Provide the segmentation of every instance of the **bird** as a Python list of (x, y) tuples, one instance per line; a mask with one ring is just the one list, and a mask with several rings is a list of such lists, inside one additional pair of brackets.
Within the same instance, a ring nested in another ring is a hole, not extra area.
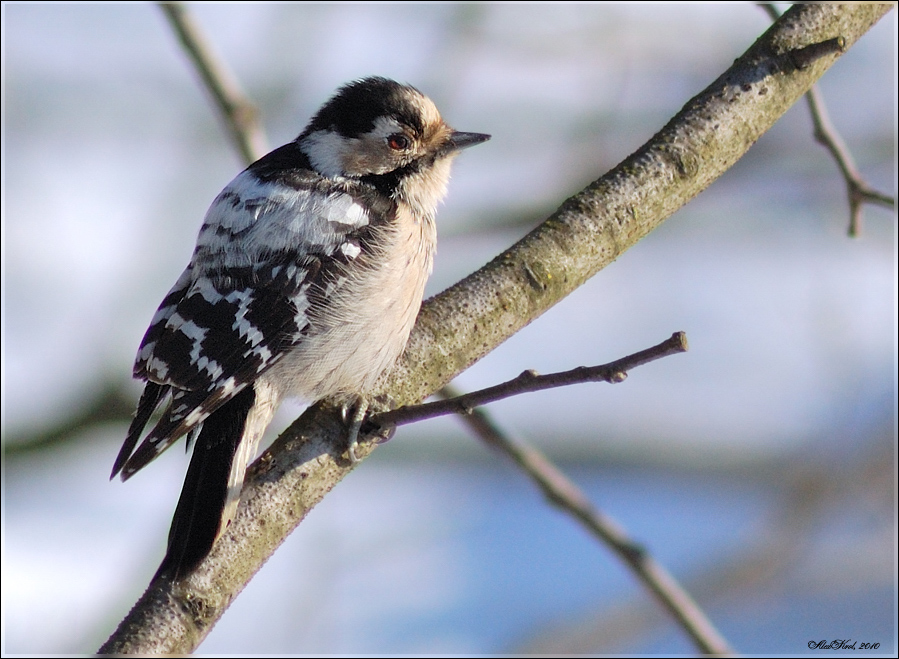
[[(169, 533), (166, 554), (154, 578), (183, 579), (200, 564), (234, 517), (248, 463), (253, 459), (262, 436), (282, 400), (290, 397), (310, 403), (329, 397), (343, 407), (348, 421), (348, 456), (354, 463), (359, 427), (368, 407), (367, 391), (401, 356), (419, 310), (436, 248), (435, 210), (446, 194), (453, 159), (461, 150), (488, 140), (491, 135), (453, 130), (442, 118), (433, 101), (412, 86), (381, 77), (365, 77), (344, 85), (320, 108), (297, 139), (265, 155), (236, 176), (213, 201), (204, 218), (190, 262), (160, 304), (139, 346), (132, 376), (146, 382), (110, 478), (129, 479), (184, 435), (193, 451)], [(138, 443), (156, 413), (159, 419)]]

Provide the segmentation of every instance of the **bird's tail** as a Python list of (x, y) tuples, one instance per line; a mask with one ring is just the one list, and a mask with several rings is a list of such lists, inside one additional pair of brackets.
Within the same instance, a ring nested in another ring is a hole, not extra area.
[(273, 406), (257, 399), (255, 387), (249, 386), (205, 419), (194, 446), (191, 460), (169, 533), (167, 552), (154, 578), (165, 577), (177, 580), (187, 575), (207, 556), (215, 542), (228, 526), (235, 515), (247, 465), (254, 455), (260, 439), (273, 414)]

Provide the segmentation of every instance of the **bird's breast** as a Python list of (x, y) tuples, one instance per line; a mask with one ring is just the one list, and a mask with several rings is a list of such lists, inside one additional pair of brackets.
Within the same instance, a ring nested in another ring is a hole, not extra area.
[(436, 243), (436, 232), (432, 215), (416, 216), (401, 205), (394, 222), (379, 228), (372, 242), (377, 246), (370, 254), (362, 254), (343, 268), (339, 279), (332, 282), (324, 305), (312, 312), (310, 325), (306, 337), (265, 376), (284, 394), (310, 401), (337, 394), (358, 395), (370, 389), (381, 374), (392, 366), (404, 349), (421, 304), (426, 281), (431, 271)]

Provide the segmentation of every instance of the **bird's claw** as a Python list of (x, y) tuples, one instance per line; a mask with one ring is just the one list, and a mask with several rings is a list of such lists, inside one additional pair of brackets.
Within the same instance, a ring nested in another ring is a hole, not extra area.
[(348, 424), (348, 447), (347, 449), (350, 462), (354, 465), (360, 461), (356, 454), (356, 450), (359, 444), (359, 436), (361, 427), (369, 408), (369, 404), (367, 400), (358, 396), (355, 400), (344, 404), (342, 408), (342, 414), (344, 422)]

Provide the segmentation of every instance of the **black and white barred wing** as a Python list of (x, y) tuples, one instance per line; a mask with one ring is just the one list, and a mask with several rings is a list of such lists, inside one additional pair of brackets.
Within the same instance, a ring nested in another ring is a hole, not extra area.
[[(301, 344), (314, 312), (315, 300), (322, 298), (309, 288), (321, 289), (324, 281), (333, 282), (333, 267), (357, 252), (355, 234), (368, 227), (368, 215), (347, 193), (325, 194), (274, 183), (260, 183), (248, 169), (223, 191), (212, 205), (200, 233), (193, 260), (161, 304), (143, 340), (134, 367), (134, 375), (148, 381), (126, 439), (112, 471), (127, 479), (185, 434), (198, 430), (205, 419), (284, 357), (287, 352)], [(163, 415), (135, 452), (134, 447), (153, 413), (169, 395), (171, 400)]]

